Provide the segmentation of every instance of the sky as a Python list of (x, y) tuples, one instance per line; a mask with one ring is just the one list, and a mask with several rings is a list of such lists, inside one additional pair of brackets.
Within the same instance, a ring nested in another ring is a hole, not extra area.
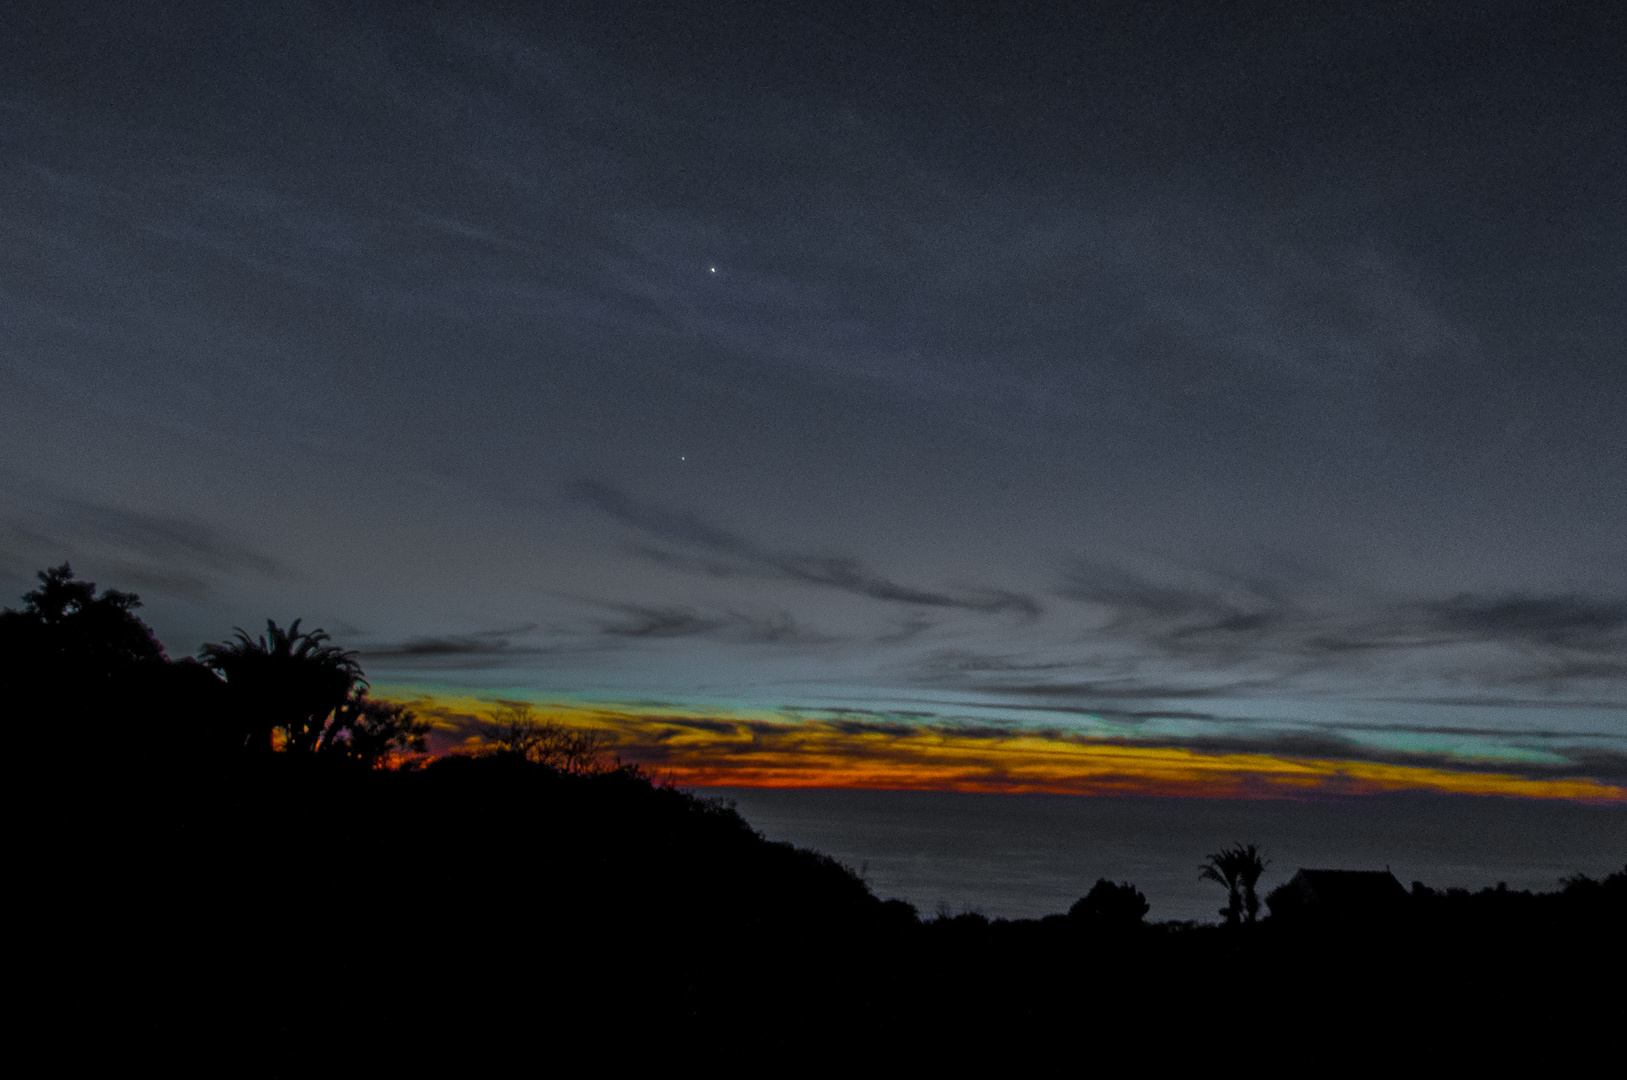
[(133, 592), (172, 657), (273, 619), (321, 627), (359, 654), (378, 694), (414, 701), (449, 749), (499, 700), (612, 733), (622, 754), (682, 783), (1254, 797), (1425, 790), (1627, 802), (1627, 124), (1627, 16), (1613, 4), (1043, 4), (126, 3), (0, 4), (0, 597), (12, 604), (46, 565)]

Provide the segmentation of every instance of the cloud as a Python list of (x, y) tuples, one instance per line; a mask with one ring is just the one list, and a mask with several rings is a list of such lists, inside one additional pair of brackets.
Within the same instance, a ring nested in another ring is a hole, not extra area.
[(733, 734), (741, 730), (739, 722), (681, 717), (652, 717), (655, 722), (680, 728), (709, 732), (713, 734)]
[(1544, 596), (1527, 594), (1487, 597), (1462, 594), (1447, 599), (1418, 605), (1442, 634), (1468, 640), (1486, 640), (1536, 645), (1563, 650), (1602, 651), (1627, 648), (1627, 601), (1605, 600), (1577, 595)]
[(278, 580), (289, 573), (282, 563), (226, 530), (191, 517), (151, 513), (107, 503), (50, 494), (17, 477), (0, 473), (0, 491), (7, 495), (0, 513), (0, 559), (18, 569), (32, 564), (35, 569), (65, 561), (90, 562), (113, 574), (120, 584), (191, 599), (208, 596), (217, 578), (257, 577)]
[[(1043, 683), (983, 684), (974, 689), (1037, 698), (1066, 699), (1078, 702), (1082, 711), (1098, 714), (1103, 711), (1094, 707), (1096, 702), (1178, 700), (1192, 701), (1270, 696), (1289, 688), (1285, 678), (1263, 677), (1225, 682), (1214, 680), (1191, 683), (1136, 679)], [(1143, 711), (1131, 715), (1170, 717), (1171, 713)]]
[(1056, 590), (1058, 595), (1111, 608), (1118, 621), (1141, 619), (1167, 619), (1198, 623), (1229, 622), (1244, 614), (1257, 614), (1243, 609), (1243, 603), (1255, 598), (1239, 590), (1233, 590), (1234, 598), (1224, 598), (1216, 594), (1214, 587), (1202, 588), (1189, 584), (1159, 583), (1125, 568), (1076, 559), (1063, 576), (1063, 582)]
[(1276, 678), (1236, 679), (1229, 681), (1207, 680), (1195, 683), (1185, 683), (1136, 678), (1065, 680), (1052, 682), (1022, 681), (1018, 682), (994, 679), (966, 679), (952, 680), (959, 686), (978, 692), (1009, 694), (1018, 697), (1074, 699), (1082, 703), (1100, 701), (1225, 698), (1247, 693), (1267, 692), (1277, 688), (1282, 681)]
[(831, 720), (825, 723), (831, 730), (844, 734), (854, 735), (863, 734), (878, 734), (897, 737), (916, 734), (920, 729), (909, 724), (872, 721), (855, 719)]
[(691, 608), (678, 606), (652, 607), (633, 605), (608, 605), (623, 611), (628, 616), (623, 621), (602, 623), (599, 631), (610, 636), (636, 638), (681, 637), (708, 635), (728, 625), (729, 620), (704, 616)]
[(247, 544), (232, 539), (221, 530), (193, 519), (152, 514), (106, 505), (81, 503), (82, 519), (100, 539), (117, 543), (160, 564), (177, 564), (197, 566), (224, 573), (248, 572), (266, 577), (280, 577), (285, 570), (280, 563)]
[(798, 622), (785, 612), (779, 612), (766, 616), (735, 615), (735, 623), (732, 634), (738, 640), (750, 643), (808, 645), (833, 643), (842, 639), (837, 636), (824, 634), (810, 629)]
[[(1556, 690), (1586, 680), (1620, 681), (1627, 677), (1627, 602), (1618, 598), (1567, 594), (1455, 595), (1443, 598), (1394, 601), (1355, 596), (1318, 597), (1298, 592), (1290, 582), (1240, 578), (1182, 567), (1142, 573), (1078, 560), (1066, 572), (1055, 594), (1105, 610), (1107, 620), (1087, 637), (1090, 643), (1130, 650), (1116, 654), (1119, 665), (1162, 670), (1166, 679), (1172, 665), (1212, 680), (1216, 694), (1303, 682), (1307, 677), (1333, 674), (1388, 679), (1405, 672), (1408, 678), (1442, 681), (1444, 696), (1463, 700), (1462, 687), (1446, 692), (1445, 683), (1467, 682), (1487, 687), (1540, 683)], [(978, 685), (1010, 692), (1125, 694), (1101, 683), (1016, 687), (987, 680)], [(1243, 667), (1249, 676), (1240, 684), (1214, 677), (1222, 671)]]
[(1473, 708), (1537, 710), (1593, 710), (1618, 711), (1627, 709), (1627, 702), (1606, 700), (1502, 695), (1489, 693), (1472, 696), (1458, 696), (1444, 695), (1427, 697), (1415, 696), (1376, 697), (1369, 700), (1395, 704), (1455, 706)]
[(1341, 731), (1411, 734), (1434, 734), (1469, 737), (1528, 740), (1554, 740), (1577, 739), (1627, 741), (1627, 733), (1616, 734), (1595, 731), (1529, 728), (1504, 728), (1484, 726), (1412, 724), (1381, 724), (1342, 722), (1336, 728)]
[[(1571, 743), (1576, 746), (1604, 742), (1627, 742), (1627, 734), (1594, 730), (1427, 723), (1342, 721), (1317, 725), (1311, 734), (1324, 733), (1349, 742), (1347, 733), (1403, 735), (1441, 735), (1533, 744), (1544, 752), (1553, 752), (1553, 744)], [(1150, 721), (1184, 721), (1228, 727), (1264, 728), (1284, 722), (1253, 716), (1189, 710), (1151, 709), (1127, 709), (1109, 705), (1074, 706), (1050, 703), (1015, 703), (1007, 701), (957, 701), (952, 708), (1049, 714), (1105, 720), (1113, 723), (1140, 726)], [(954, 713), (942, 711), (839, 709), (801, 710), (783, 706), (787, 715), (856, 714), (915, 719), (933, 724), (955, 726)], [(1506, 704), (1492, 703), (1493, 707), (1529, 708), (1548, 707), (1545, 702), (1509, 698)], [(1589, 702), (1586, 708), (1627, 713), (1627, 707), (1619, 703)], [(1404, 704), (1443, 704), (1429, 699), (1403, 699)], [(1302, 731), (1307, 724), (1300, 722), (1294, 729)]]
[(685, 605), (647, 605), (594, 601), (595, 605), (621, 613), (622, 618), (615, 621), (600, 621), (595, 632), (616, 639), (709, 637), (741, 644), (807, 645), (829, 644), (842, 639), (812, 630), (783, 611), (762, 614), (744, 613), (732, 610), (708, 611)]
[(927, 670), (949, 675), (965, 673), (1009, 672), (1028, 672), (1065, 669), (1070, 669), (1076, 665), (1067, 662), (1036, 660), (1006, 655), (981, 654), (963, 649), (946, 649), (933, 652), (922, 663)]
[(1566, 770), (1571, 773), (1594, 777), (1607, 782), (1627, 783), (1627, 753), (1593, 747), (1572, 747), (1561, 750), (1566, 760)]
[(440, 670), (481, 670), (509, 666), (521, 661), (580, 654), (591, 650), (578, 642), (523, 643), (519, 639), (537, 629), (536, 623), (522, 626), (460, 634), (423, 635), (392, 643), (383, 643), (358, 649), (359, 658), (370, 663), (378, 662), (386, 670), (403, 667), (422, 667)]
[(363, 650), (360, 655), (368, 657), (432, 657), (485, 655), (512, 651), (512, 638), (536, 629), (535, 623), (515, 628), (480, 631), (469, 634), (414, 637), (395, 645), (385, 645)]
[(1324, 616), (1291, 597), (1285, 585), (1181, 567), (1164, 568), (1160, 576), (1078, 559), (1065, 572), (1055, 594), (1105, 610), (1109, 617), (1098, 636), (1139, 646), (1173, 658), (1201, 658), (1207, 663), (1245, 661), (1258, 656), (1303, 658), (1328, 651), (1322, 639), (1329, 632)]
[(875, 637), (874, 641), (879, 644), (897, 644), (909, 641), (935, 628), (939, 624), (916, 614), (895, 623), (895, 629)]
[(587, 657), (642, 641), (703, 638), (748, 645), (817, 646), (841, 640), (803, 626), (786, 613), (748, 614), (731, 611), (709, 611), (684, 605), (648, 605), (595, 601), (581, 601), (616, 614), (616, 618), (549, 626), (541, 640), (526, 640), (540, 629), (536, 623), (464, 633), (425, 634), (363, 647), (357, 653), (365, 661), (378, 663), (385, 668), (428, 667), (440, 670), (480, 670), (517, 666), (548, 657)]
[(1208, 755), (1258, 755), (1295, 759), (1318, 759), (1383, 764), (1454, 772), (1487, 771), (1540, 780), (1583, 776), (1613, 784), (1627, 778), (1627, 753), (1590, 746), (1543, 746), (1540, 751), (1547, 760), (1398, 749), (1363, 743), (1333, 731), (1308, 731), (1234, 735), (1175, 737), (1136, 737), (1136, 745), (1180, 749)]
[(972, 588), (953, 593), (919, 588), (895, 582), (866, 568), (859, 560), (844, 556), (770, 551), (687, 512), (673, 511), (639, 501), (612, 487), (593, 481), (580, 481), (570, 488), (573, 497), (666, 547), (643, 547), (645, 555), (668, 564), (717, 576), (748, 576), (769, 578), (828, 588), (877, 600), (921, 607), (949, 608), (988, 613), (1013, 613), (1031, 618), (1041, 614), (1039, 602), (1024, 594), (995, 588)]

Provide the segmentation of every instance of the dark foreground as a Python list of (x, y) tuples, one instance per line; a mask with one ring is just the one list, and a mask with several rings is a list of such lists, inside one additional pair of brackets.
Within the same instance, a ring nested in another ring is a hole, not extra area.
[(1161, 1055), (1201, 1055), (1208, 1040), (1248, 1032), (1276, 1043), (1346, 1041), (1363, 1032), (1438, 1033), (1440, 1053), (1486, 1036), (1511, 1049), (1561, 1030), (1603, 1032), (1619, 1018), (1627, 873), (1550, 892), (1412, 893), (1398, 910), (1320, 920), (1267, 918), (1255, 926), (1113, 925), (1081, 916), (992, 922), (974, 914), (922, 921), (908, 904), (878, 900), (850, 870), (817, 853), (763, 840), (729, 807), (655, 785), (628, 769), (572, 776), (510, 754), (443, 759), (419, 770), (385, 771), (281, 753), (181, 765), (160, 761), (85, 769), (54, 781), (56, 795), (36, 816), (37, 950), (27, 970), (43, 1015), (70, 1034), (56, 1043), (64, 1059), (110, 1052), (239, 1074), (303, 1075), (335, 1071), (536, 1071), (567, 1047), (594, 1054), (635, 1052), (720, 1067), (878, 1055), (912, 1060), (1063, 1049), (1082, 1058), (1135, 1044)]

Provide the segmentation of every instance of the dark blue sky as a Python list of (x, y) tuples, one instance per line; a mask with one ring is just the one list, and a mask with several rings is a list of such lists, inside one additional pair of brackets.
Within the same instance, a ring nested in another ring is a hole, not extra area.
[(1441, 754), (1621, 783), (1627, 706), (1627, 21), (1609, 4), (1208, 5), (807, 5), (124, 4), (7, 5), (0, 49), (0, 582), (13, 597), (48, 563), (136, 592), (172, 654), (271, 616), (326, 625), (380, 680), (509, 693), (630, 695), (764, 708), (838, 703), (1016, 723), (1030, 716), (1193, 744), (1283, 749), (1321, 738), (1357, 754)]

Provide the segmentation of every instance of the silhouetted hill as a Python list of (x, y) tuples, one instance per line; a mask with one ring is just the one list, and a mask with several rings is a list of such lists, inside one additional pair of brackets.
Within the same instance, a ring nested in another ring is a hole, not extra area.
[(918, 921), (909, 906), (879, 901), (852, 872), (820, 854), (762, 840), (731, 808), (654, 784), (631, 770), (574, 776), (509, 755), (445, 758), (415, 770), (367, 770), (344, 761), (276, 754), (219, 759), (211, 768), (142, 766), (123, 783), (81, 792), (70, 833), (57, 837), (47, 998), (97, 1016), (137, 1014), (230, 1073), (314, 1074), (367, 1063), (468, 1072), (507, 1069), (551, 1040), (807, 1059), (850, 1053), (987, 1049), (1015, 1036), (1055, 1044), (1107, 1026), (1115, 1038), (1192, 1040), (1237, 1024), (1279, 1024), (1284, 1038), (1399, 1012), (1477, 1031), (1511, 1016), (1581, 1023), (1616, 999), (1593, 989), (1588, 975), (1620, 964), (1626, 873), (1547, 894), (1410, 892), (1406, 917), (1352, 925), (1270, 920), (1250, 928), (1063, 917), (1008, 921), (971, 914)]
[[(512, 1023), (492, 1021), (510, 1010), (583, 1031), (625, 1028), (633, 1038), (657, 1038), (702, 1021), (766, 1007), (765, 992), (787, 1007), (821, 998), (835, 981), (861, 989), (854, 973), (881, 953), (903, 946), (917, 923), (912, 907), (879, 901), (852, 872), (824, 855), (761, 839), (731, 808), (651, 783), (631, 769), (571, 776), (509, 754), (445, 758), (419, 769), (388, 772), (287, 754), (227, 759), (211, 769), (156, 769), (85, 810), (78, 851), (66, 860), (70, 921), (92, 954), (121, 957), (116, 972), (163, 971), (178, 1013), (203, 1013), (241, 1054), (274, 1052), (284, 1068), (300, 1072), (302, 1055), (379, 1050), (368, 1031), (406, 1039), (414, 1028), (403, 1023), (433, 1002), (438, 1026), (519, 1035)], [(150, 1002), (153, 989), (137, 979), (126, 992)], [(324, 984), (340, 996), (319, 1006)]]
[(1502, 1015), (1585, 1017), (1607, 1003), (1582, 976), (1622, 957), (1622, 875), (1549, 894), (1411, 892), (1404, 918), (1332, 925), (1269, 920), (1255, 927), (1093, 921), (1083, 915), (1008, 921), (971, 914), (918, 921), (908, 905), (882, 903), (851, 871), (817, 853), (763, 840), (733, 810), (621, 770), (573, 777), (510, 755), (447, 758), (412, 771), (369, 770), (274, 754), (171, 783), (147, 811), (126, 806), (120, 828), (142, 858), (127, 861), (121, 884), (140, 900), (120, 907), (133, 968), (181, 972), (178, 1006), (207, 1016), (248, 1069), (263, 1057), (290, 1075), (355, 1054), (392, 1054), (410, 1045), (419, 1062), (445, 1051), (465, 1070), (477, 1059), (497, 1068), (561, 1033), (646, 1047), (718, 1039), (731, 1053), (821, 1055), (837, 1047), (987, 1046), (1015, 1030), (1053, 1041), (1084, 1023), (1109, 1025), (1118, 1037), (1151, 1038), (1173, 1016), (1188, 1035), (1272, 1017), (1293, 1032), (1340, 1014), (1358, 1023), (1391, 1009), (1475, 1029)]

